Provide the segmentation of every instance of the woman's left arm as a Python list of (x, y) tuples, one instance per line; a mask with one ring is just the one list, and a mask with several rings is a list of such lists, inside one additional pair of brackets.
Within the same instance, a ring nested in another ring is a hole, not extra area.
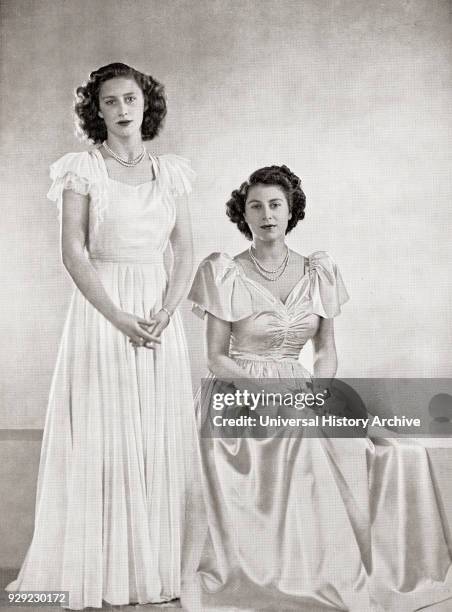
[(320, 318), (320, 322), (318, 330), (312, 340), (313, 344), (314, 352), (313, 372), (315, 379), (328, 379), (322, 381), (321, 386), (325, 387), (327, 382), (335, 376), (337, 369), (337, 357), (334, 334), (334, 319)]
[(170, 237), (170, 241), (173, 253), (173, 264), (162, 309), (150, 318), (156, 323), (152, 330), (152, 335), (159, 336), (169, 323), (170, 317), (180, 303), (187, 296), (192, 275), (193, 265), (193, 242), (190, 215), (188, 203), (188, 199), (184, 196), (176, 198), (176, 219), (174, 227)]

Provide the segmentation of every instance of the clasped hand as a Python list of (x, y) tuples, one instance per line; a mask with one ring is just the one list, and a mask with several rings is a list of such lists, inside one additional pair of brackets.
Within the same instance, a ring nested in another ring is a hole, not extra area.
[(121, 313), (120, 320), (116, 326), (121, 331), (128, 336), (129, 341), (134, 348), (144, 347), (145, 348), (154, 349), (156, 344), (161, 344), (160, 336), (169, 323), (170, 319), (168, 313), (164, 310), (160, 310), (149, 319), (126, 313)]

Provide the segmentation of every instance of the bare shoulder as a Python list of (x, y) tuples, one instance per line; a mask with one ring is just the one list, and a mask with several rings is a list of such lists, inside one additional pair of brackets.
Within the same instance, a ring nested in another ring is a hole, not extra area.
[(307, 258), (296, 251), (289, 249), (290, 255), (291, 260), (296, 264), (302, 266), (305, 262)]
[(298, 275), (306, 273), (306, 266), (307, 258), (296, 251), (290, 249), (290, 257), (289, 266), (293, 273)]
[(238, 254), (233, 257), (234, 261), (240, 262), (241, 263), (249, 261), (249, 258), (248, 249)]

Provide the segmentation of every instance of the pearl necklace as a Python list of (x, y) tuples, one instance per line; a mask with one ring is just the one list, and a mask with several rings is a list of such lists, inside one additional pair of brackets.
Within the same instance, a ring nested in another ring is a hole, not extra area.
[(146, 150), (144, 146), (142, 151), (137, 157), (130, 161), (122, 159), (119, 155), (114, 152), (108, 145), (105, 140), (102, 144), (103, 147), (117, 162), (126, 167), (133, 167), (139, 164), (143, 159), (146, 153)]
[(287, 246), (287, 251), (280, 265), (276, 268), (270, 270), (263, 267), (256, 257), (252, 254), (252, 247), (250, 246), (248, 250), (250, 257), (260, 275), (270, 281), (275, 281), (279, 279), (286, 269), (289, 262), (290, 252)]

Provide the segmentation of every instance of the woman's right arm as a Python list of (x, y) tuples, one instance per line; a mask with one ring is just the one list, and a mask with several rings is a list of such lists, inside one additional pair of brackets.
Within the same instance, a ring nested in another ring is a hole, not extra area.
[(236, 379), (246, 377), (246, 373), (229, 355), (229, 350), (231, 330), (231, 323), (218, 318), (207, 312), (206, 336), (207, 342), (207, 361), (208, 369), (219, 379), (232, 382)]
[(161, 342), (142, 328), (150, 323), (145, 319), (123, 311), (115, 305), (108, 295), (96, 271), (89, 261), (85, 254), (85, 248), (88, 231), (89, 197), (77, 193), (71, 190), (65, 190), (63, 193), (61, 247), (63, 264), (76, 285), (87, 300), (109, 321), (119, 330), (139, 345), (142, 341)]

